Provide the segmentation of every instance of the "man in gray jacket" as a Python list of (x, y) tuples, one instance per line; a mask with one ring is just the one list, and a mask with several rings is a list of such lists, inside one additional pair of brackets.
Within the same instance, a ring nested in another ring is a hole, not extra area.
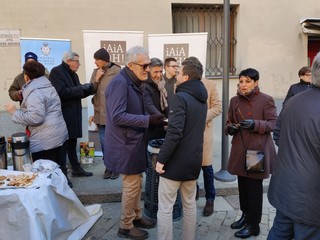
[(294, 96), (285, 104), (283, 109), (280, 114), (277, 125), (279, 134), (278, 144), (279, 148), (278, 153), (270, 183), (268, 195), (269, 201), (277, 210), (273, 225), (269, 233), (268, 240), (301, 239), (315, 240), (320, 238), (320, 186), (319, 182), (320, 164), (320, 110), (319, 106), (320, 98), (320, 52), (314, 59), (312, 67), (312, 84), (310, 88), (299, 94)]

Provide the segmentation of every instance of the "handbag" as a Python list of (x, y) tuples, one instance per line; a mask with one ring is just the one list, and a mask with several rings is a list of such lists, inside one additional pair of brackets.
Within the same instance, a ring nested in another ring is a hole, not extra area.
[[(264, 172), (265, 168), (264, 167), (265, 155), (263, 150), (249, 150), (248, 147), (245, 147), (241, 130), (240, 128), (240, 133), (243, 145), (245, 149), (246, 153), (245, 166), (245, 170), (248, 172)], [(250, 136), (249, 139), (250, 141)]]
[(251, 172), (264, 172), (264, 158), (265, 156), (263, 151), (251, 150), (246, 150), (246, 158), (245, 165), (246, 171)]

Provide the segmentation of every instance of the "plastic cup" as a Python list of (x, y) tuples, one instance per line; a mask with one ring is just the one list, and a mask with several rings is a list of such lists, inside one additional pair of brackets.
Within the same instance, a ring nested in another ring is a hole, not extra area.
[(32, 166), (31, 164), (24, 164), (23, 166), (24, 172), (31, 172)]

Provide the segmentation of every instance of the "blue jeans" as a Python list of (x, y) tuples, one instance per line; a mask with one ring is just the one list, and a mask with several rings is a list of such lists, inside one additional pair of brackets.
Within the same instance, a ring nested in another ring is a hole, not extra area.
[(293, 238), (296, 240), (308, 239), (309, 240), (316, 240), (320, 239), (320, 231), (319, 227), (304, 225), (306, 224), (295, 222), (295, 221), (278, 210), (277, 209), (276, 214), (276, 215), (274, 219), (273, 225), (269, 232), (267, 240), (292, 240)]
[(100, 144), (103, 155), (103, 161), (104, 159), (104, 149), (105, 133), (105, 125), (101, 125), (97, 124), (98, 131), (99, 135)]
[(214, 201), (215, 199), (216, 191), (215, 193), (214, 180), (214, 173), (212, 165), (208, 166), (202, 166), (203, 176), (204, 182), (205, 196), (207, 201)]

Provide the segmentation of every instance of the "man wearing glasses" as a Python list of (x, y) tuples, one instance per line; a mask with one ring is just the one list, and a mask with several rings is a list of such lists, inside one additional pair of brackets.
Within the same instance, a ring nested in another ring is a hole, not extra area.
[[(80, 66), (79, 55), (74, 52), (66, 52), (63, 57), (63, 60), (61, 64), (53, 68), (50, 73), (49, 79), (56, 90), (60, 98), (62, 111), (67, 126), (69, 139), (63, 144), (60, 158), (63, 165), (61, 169), (67, 177), (66, 163), (66, 155), (68, 152), (68, 158), (72, 168), (72, 177), (84, 177), (93, 176), (92, 172), (85, 171), (81, 166), (78, 160), (76, 149), (77, 143), (77, 138), (82, 138), (82, 110), (81, 99), (91, 95), (93, 90), (93, 85), (90, 83), (81, 84), (78, 75), (76, 73)], [(72, 187), (72, 182), (67, 178), (69, 186)]]
[(106, 90), (106, 116), (105, 139), (104, 152), (105, 150), (105, 163), (108, 170), (114, 172), (120, 173), (123, 185), (122, 192), (122, 210), (118, 235), (119, 237), (133, 239), (144, 239), (148, 238), (148, 232), (139, 228), (154, 228), (157, 222), (142, 218), (142, 209), (140, 205), (143, 178), (142, 174), (146, 169), (147, 165), (146, 148), (146, 129), (150, 126), (163, 126), (167, 123), (163, 121), (164, 115), (159, 113), (151, 115), (146, 115), (143, 98), (144, 83), (148, 78), (148, 74), (150, 70), (150, 60), (147, 50), (139, 46), (135, 46), (127, 51), (125, 57), (126, 66), (110, 82)]
[(176, 71), (178, 70), (179, 66), (176, 59), (174, 58), (166, 58), (164, 62), (165, 71), (164, 78), (166, 82), (165, 85), (166, 90), (168, 94), (168, 101), (170, 104), (170, 100), (175, 92), (175, 85), (177, 80), (176, 77)]

